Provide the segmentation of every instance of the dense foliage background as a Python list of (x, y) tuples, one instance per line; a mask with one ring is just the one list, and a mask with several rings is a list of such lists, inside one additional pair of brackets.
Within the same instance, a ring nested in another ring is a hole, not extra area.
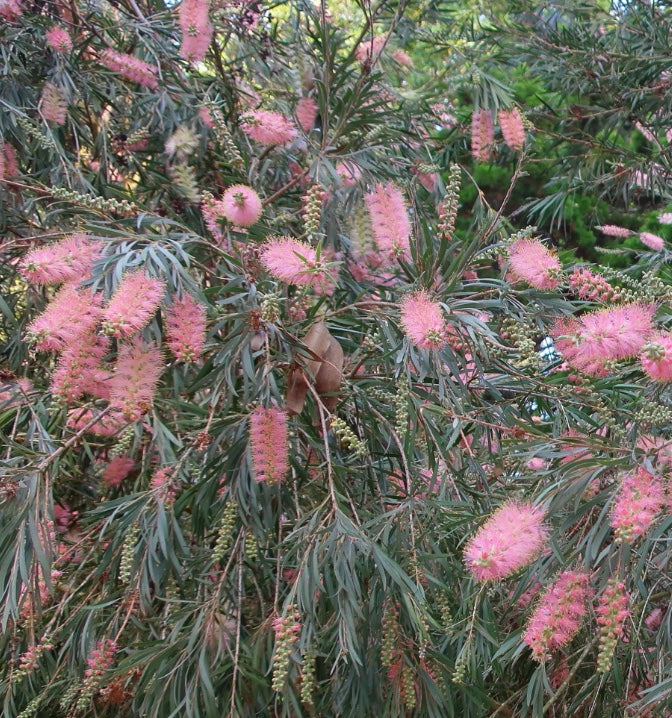
[(0, 429), (4, 445), (0, 467), (0, 691), (5, 716), (566, 716), (666, 715), (672, 708), (669, 545), (672, 346), (670, 298), (670, 9), (666, 2), (322, 2), (106, 0), (0, 0), (0, 255)]

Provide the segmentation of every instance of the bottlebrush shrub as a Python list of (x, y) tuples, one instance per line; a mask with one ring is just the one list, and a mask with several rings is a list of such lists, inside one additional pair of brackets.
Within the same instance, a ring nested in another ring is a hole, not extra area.
[[(622, 272), (577, 262), (534, 228), (509, 234), (503, 186), (494, 205), (471, 182), (470, 109), (454, 104), (455, 123), (437, 139), (434, 86), (420, 72), (422, 53), (408, 72), (369, 51), (372, 37), (401, 43), (395, 27), (327, 16), (308, 3), (131, 3), (100, 9), (78, 1), (50, 6), (5, 2), (0, 44), (10, 70), (2, 81), (0, 217), (0, 440), (0, 687), (3, 716), (346, 716), (442, 716), (661, 715), (668, 711), (672, 640), (669, 634), (672, 418), (668, 353), (672, 296), (665, 251), (643, 251), (633, 231), (631, 252), (642, 261)], [(500, 83), (495, 93), (462, 94), (482, 108), (473, 149), (493, 164), (513, 156), (489, 134), (498, 109), (514, 106)], [(67, 92), (67, 122), (45, 119), (39, 99), (46, 82)], [(34, 39), (63, 24), (73, 44), (69, 52), (46, 51)], [(434, 193), (418, 188), (417, 169), (438, 174)], [(517, 163), (537, 147), (532, 132)]]

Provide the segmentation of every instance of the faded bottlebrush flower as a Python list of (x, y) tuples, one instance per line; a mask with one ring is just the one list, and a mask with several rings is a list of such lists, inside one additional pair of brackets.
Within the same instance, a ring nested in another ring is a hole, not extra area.
[(254, 189), (246, 185), (234, 185), (225, 191), (216, 206), (219, 211), (230, 223), (242, 227), (249, 227), (258, 221), (262, 213), (262, 204), (258, 194)]
[(587, 573), (580, 571), (564, 571), (542, 596), (528, 623), (523, 636), (523, 641), (532, 649), (533, 657), (538, 661), (543, 661), (551, 651), (558, 649), (569, 642), (580, 629), (581, 622), (587, 611), (587, 601), (589, 597), (589, 579)]
[(287, 473), (289, 467), (288, 434), (287, 416), (285, 412), (275, 408), (258, 407), (249, 416), (249, 429), (252, 463), (255, 479), (259, 482), (263, 482), (272, 485), (282, 481)]
[(165, 317), (166, 334), (165, 341), (178, 360), (185, 362), (192, 362), (197, 360), (203, 352), (206, 336), (206, 307), (186, 293), (181, 299), (176, 299), (166, 308)]
[(88, 333), (79, 336), (76, 342), (72, 342), (63, 350), (53, 374), (50, 387), (52, 394), (68, 404), (87, 394), (95, 397), (107, 399), (110, 391), (109, 386), (110, 372), (102, 366), (103, 361), (110, 348), (110, 338), (93, 333)]
[(109, 488), (114, 488), (120, 485), (125, 478), (129, 475), (134, 466), (134, 461), (129, 455), (119, 455), (112, 458), (106, 466), (101, 479), (104, 484)]
[(484, 162), (489, 160), (491, 155), (492, 146), (494, 142), (494, 126), (491, 114), (484, 108), (474, 112), (472, 116), (471, 139), (471, 146), (473, 158)]
[(163, 359), (159, 349), (154, 343), (145, 343), (143, 339), (137, 336), (129, 344), (120, 344), (115, 372), (110, 381), (110, 406), (114, 409), (120, 411), (129, 420), (136, 421), (149, 411), (152, 405), (159, 379), (163, 369)]
[(182, 33), (182, 39), (180, 49), (180, 55), (189, 61), (198, 62), (203, 61), (213, 35), (213, 27), (209, 19), (209, 0), (183, 0), (178, 9), (179, 22)]
[(577, 319), (562, 320), (556, 323), (550, 332), (555, 341), (555, 348), (561, 353), (568, 364), (589, 374), (600, 375), (604, 373), (605, 362), (625, 359), (635, 356), (640, 352), (653, 330), (653, 316), (655, 309), (654, 305), (629, 304), (599, 310), (585, 315)]
[(289, 119), (279, 113), (261, 110), (255, 110), (245, 114), (242, 118), (241, 129), (250, 137), (262, 145), (285, 145), (292, 141), (298, 134), (296, 129)]
[(669, 225), (672, 224), (672, 212), (667, 212), (659, 215), (657, 221), (661, 224), (665, 225)]
[(317, 104), (312, 97), (302, 97), (298, 102), (295, 111), (296, 117), (299, 123), (299, 125), (305, 133), (308, 133), (314, 126), (318, 110)]
[(58, 125), (65, 124), (67, 113), (67, 102), (62, 90), (56, 85), (50, 82), (46, 82), (42, 90), (39, 105), (39, 110), (43, 118)]
[(633, 473), (628, 475), (623, 479), (619, 493), (616, 497), (612, 511), (610, 524), (615, 532), (617, 542), (631, 543), (647, 532), (664, 506), (665, 500), (665, 491), (661, 478), (651, 474), (644, 469), (640, 467)]
[(546, 290), (555, 289), (559, 284), (559, 276), (561, 272), (561, 264), (556, 255), (547, 248), (537, 239), (518, 239), (512, 243), (509, 249), (509, 268), (514, 280), (521, 280), (538, 289)]
[(446, 325), (441, 306), (431, 300), (425, 291), (420, 291), (404, 298), (401, 303), (401, 323), (406, 334), (416, 346), (428, 349), (437, 349), (446, 344)]
[(654, 380), (660, 382), (667, 382), (672, 381), (672, 334), (668, 333), (661, 333), (653, 336), (647, 345), (643, 348), (643, 352), (640, 358), (641, 365), (644, 371)]
[(16, 156), (16, 152), (13, 146), (5, 141), (4, 146), (0, 146), (0, 153), (3, 157), (3, 171), (0, 175), (0, 182), (4, 179), (10, 179), (19, 175), (19, 171), (18, 162)]
[(80, 281), (89, 275), (94, 262), (100, 255), (102, 246), (84, 235), (74, 235), (58, 242), (41, 247), (28, 253), (21, 262), (20, 269), (22, 274), (28, 281), (38, 284), (53, 284), (71, 281)]
[(506, 144), (514, 151), (522, 149), (525, 142), (525, 130), (522, 117), (517, 107), (507, 111), (503, 110), (499, 112), (498, 116), (503, 138)]
[(410, 245), (411, 225), (405, 200), (402, 191), (391, 182), (384, 185), (380, 184), (371, 192), (365, 196), (365, 202), (369, 212), (374, 241), (378, 249), (393, 255), (400, 255), (408, 257), (410, 253)]
[(604, 277), (585, 268), (575, 268), (569, 278), (569, 283), (573, 290), (581, 299), (605, 303), (615, 302), (620, 300), (620, 295), (616, 289), (610, 285)]
[(596, 608), (597, 622), (600, 627), (599, 650), (597, 661), (597, 670), (601, 673), (609, 672), (618, 639), (624, 634), (625, 622), (629, 615), (628, 604), (629, 597), (623, 582), (616, 579), (609, 579), (604, 591), (600, 597)]
[(158, 68), (133, 56), (110, 49), (106, 49), (100, 56), (99, 61), (103, 66), (127, 79), (150, 89), (156, 89), (158, 86), (157, 73), (158, 75)]
[(663, 238), (655, 234), (648, 232), (642, 232), (639, 234), (639, 238), (642, 243), (654, 251), (660, 251), (665, 247), (665, 242)]
[(263, 265), (272, 275), (286, 283), (312, 287), (319, 291), (327, 291), (331, 281), (322, 262), (318, 261), (315, 249), (306, 243), (287, 237), (277, 237), (272, 239), (265, 245), (260, 254), (260, 260)]
[(110, 300), (104, 311), (103, 320), (103, 328), (106, 334), (117, 337), (127, 337), (144, 328), (151, 319), (159, 305), (164, 295), (165, 287), (163, 281), (157, 278), (151, 278), (140, 272), (133, 272), (124, 276)]
[(93, 294), (87, 289), (80, 289), (72, 284), (65, 284), (56, 294), (48, 305), (44, 312), (29, 325), (28, 332), (29, 340), (33, 342), (38, 349), (45, 351), (58, 351), (77, 342), (81, 336), (92, 333), (101, 315), (102, 298), (100, 294)]
[(543, 522), (544, 512), (541, 508), (529, 504), (510, 501), (499, 507), (471, 539), (467, 545), (464, 556), (468, 568), (478, 581), (495, 581), (505, 578), (534, 560), (546, 542), (548, 530)]
[(165, 152), (170, 156), (177, 155), (178, 158), (183, 159), (191, 155), (198, 145), (199, 139), (196, 133), (188, 125), (180, 125), (168, 139), (165, 144)]
[(610, 236), (620, 238), (626, 238), (633, 234), (632, 230), (622, 227), (615, 225), (603, 225), (595, 227), (604, 234)]
[(56, 52), (62, 54), (66, 54), (72, 50), (73, 44), (69, 34), (62, 26), (52, 26), (46, 33), (46, 40), (48, 45)]

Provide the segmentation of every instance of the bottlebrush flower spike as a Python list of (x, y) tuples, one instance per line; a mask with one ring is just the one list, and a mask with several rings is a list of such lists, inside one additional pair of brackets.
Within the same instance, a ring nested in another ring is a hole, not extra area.
[(297, 104), (295, 112), (299, 125), (305, 133), (308, 133), (314, 126), (318, 110), (317, 104), (312, 97), (302, 97)]
[(406, 334), (415, 346), (427, 349), (438, 349), (446, 344), (446, 324), (441, 306), (437, 303), (432, 301), (426, 291), (420, 291), (406, 297), (401, 301), (401, 323)]
[(166, 336), (166, 343), (178, 360), (185, 362), (192, 362), (200, 358), (205, 344), (206, 334), (206, 307), (186, 293), (182, 299), (176, 299), (168, 307), (165, 314)]
[(255, 110), (245, 114), (242, 118), (241, 129), (251, 138), (261, 144), (270, 146), (279, 145), (286, 145), (296, 137), (298, 133), (291, 121), (283, 115), (279, 113), (260, 110)]
[(157, 278), (151, 278), (140, 272), (133, 272), (124, 276), (105, 309), (103, 319), (103, 329), (106, 334), (117, 337), (127, 337), (144, 328), (151, 319), (159, 305), (164, 295), (165, 287), (163, 281)]
[(65, 284), (55, 295), (43, 313), (28, 326), (28, 337), (38, 349), (45, 351), (59, 351), (65, 347), (77, 343), (81, 336), (92, 333), (101, 316), (102, 297), (98, 294), (93, 294), (87, 289), (81, 289), (73, 284)]
[(626, 238), (633, 234), (633, 231), (627, 228), (622, 227), (615, 225), (603, 225), (595, 227), (604, 234), (610, 236), (620, 238)]
[(577, 319), (561, 320), (555, 324), (550, 333), (555, 341), (555, 348), (561, 353), (568, 364), (589, 374), (603, 375), (605, 362), (630, 358), (638, 354), (653, 331), (653, 316), (655, 309), (654, 305), (629, 304), (599, 310), (585, 315)]
[(119, 411), (109, 412), (105, 414), (98, 410), (74, 408), (68, 411), (66, 422), (67, 427), (76, 432), (82, 431), (88, 425), (88, 433), (104, 437), (110, 437), (115, 435), (126, 425), (127, 421)]
[(262, 204), (259, 196), (254, 189), (246, 185), (234, 185), (226, 190), (223, 194), (221, 200), (216, 204), (216, 208), (230, 223), (243, 227), (250, 227), (258, 221), (262, 213)]
[(491, 114), (484, 108), (474, 112), (472, 116), (471, 141), (472, 154), (474, 158), (480, 161), (485, 162), (489, 160), (491, 155), (492, 146), (494, 142), (494, 126)]
[(174, 501), (177, 494), (177, 490), (173, 480), (174, 472), (173, 468), (169, 467), (163, 467), (158, 469), (154, 472), (150, 481), (150, 487), (155, 493), (158, 499), (167, 505), (171, 505)]
[(249, 416), (249, 431), (253, 471), (257, 481), (273, 485), (283, 480), (289, 468), (288, 433), (287, 417), (286, 413), (276, 408), (257, 407)]
[(19, 19), (23, 15), (23, 10), (19, 1), (20, 0), (0, 0), (0, 15), (6, 22), (13, 22)]
[(0, 146), (0, 154), (2, 154), (4, 158), (4, 171), (2, 176), (0, 178), (0, 182), (3, 179), (10, 179), (19, 175), (19, 168), (15, 150), (13, 146), (5, 141), (4, 146)]
[(99, 61), (103, 66), (129, 80), (137, 83), (149, 89), (156, 89), (158, 86), (157, 73), (158, 75), (158, 68), (133, 56), (110, 49), (106, 49), (99, 57)]
[(361, 41), (361, 43), (355, 48), (355, 56), (361, 63), (374, 62), (378, 59), (386, 44), (388, 39), (388, 34), (383, 34), (376, 36), (367, 38)]
[(657, 221), (661, 224), (665, 225), (669, 225), (672, 224), (672, 212), (667, 212), (659, 215)]
[(615, 531), (615, 537), (618, 542), (632, 543), (639, 537), (644, 535), (653, 523), (665, 504), (665, 490), (661, 479), (651, 474), (644, 469), (640, 467), (633, 473), (628, 475), (623, 479), (620, 490), (614, 503), (610, 524)]
[(660, 251), (665, 247), (665, 242), (663, 238), (655, 234), (648, 232), (642, 232), (639, 234), (639, 238), (642, 243), (654, 251)]
[(134, 466), (134, 461), (129, 455), (119, 455), (112, 458), (107, 465), (101, 479), (104, 484), (109, 488), (115, 488), (120, 485), (125, 478), (129, 475)]
[(573, 290), (581, 299), (600, 302), (605, 304), (615, 302), (620, 299), (620, 295), (617, 290), (608, 283), (602, 276), (584, 268), (575, 268), (569, 278), (569, 283)]
[(260, 254), (260, 260), (262, 264), (272, 275), (286, 283), (312, 287), (320, 291), (328, 291), (331, 280), (322, 262), (318, 261), (315, 249), (306, 243), (287, 237), (275, 237), (266, 244)]
[(53, 284), (83, 279), (89, 275), (93, 264), (100, 255), (102, 249), (100, 244), (96, 243), (84, 235), (74, 235), (58, 242), (41, 247), (28, 253), (21, 262), (20, 269), (22, 275), (30, 282), (38, 284)]
[(66, 54), (72, 50), (73, 44), (69, 34), (63, 27), (57, 26), (52, 26), (46, 33), (46, 40), (48, 45), (57, 53), (62, 54)]
[(509, 268), (514, 280), (521, 280), (538, 289), (545, 290), (555, 289), (560, 284), (559, 276), (562, 270), (559, 258), (537, 239), (518, 239), (512, 243), (509, 249)]
[(39, 104), (39, 110), (43, 118), (58, 125), (64, 125), (67, 117), (67, 103), (62, 90), (57, 85), (47, 81), (43, 87)]
[(66, 346), (60, 357), (53, 374), (50, 388), (53, 395), (67, 403), (71, 403), (86, 394), (96, 397), (105, 399), (109, 398), (110, 393), (109, 382), (111, 375), (102, 365), (105, 356), (111, 347), (109, 338), (92, 333), (79, 336), (78, 341)]
[(509, 501), (498, 508), (472, 538), (467, 545), (464, 556), (467, 567), (478, 581), (495, 581), (503, 579), (533, 561), (547, 542), (548, 528), (543, 524), (544, 513), (542, 509), (531, 504)]
[(589, 595), (589, 577), (584, 571), (566, 571), (559, 576), (541, 598), (529, 621), (522, 639), (532, 650), (534, 660), (543, 661), (551, 651), (558, 649), (569, 642), (579, 630), (583, 618), (586, 614)]
[(184, 58), (193, 62), (199, 62), (203, 60), (207, 52), (213, 33), (213, 27), (208, 17), (209, 7), (209, 0), (183, 0), (178, 10), (179, 22), (182, 32), (182, 40), (179, 54)]
[(514, 108), (509, 111), (501, 110), (498, 116), (503, 138), (505, 142), (512, 150), (516, 151), (523, 148), (525, 141), (525, 130), (523, 120), (518, 108)]
[(411, 226), (404, 197), (402, 191), (392, 183), (378, 184), (374, 190), (365, 196), (365, 202), (369, 212), (374, 242), (379, 250), (386, 252), (391, 255), (408, 257), (410, 253), (410, 246)]
[(644, 371), (654, 380), (660, 382), (667, 382), (672, 381), (672, 334), (668, 333), (661, 333), (653, 336), (650, 341), (644, 348), (643, 352), (640, 358), (641, 365)]
[(597, 661), (597, 670), (601, 673), (609, 672), (618, 639), (624, 634), (625, 622), (629, 615), (628, 604), (629, 596), (625, 589), (625, 583), (616, 579), (610, 579), (596, 606), (597, 622), (600, 627), (599, 649)]
[(114, 409), (119, 411), (129, 420), (136, 421), (149, 411), (152, 405), (160, 376), (163, 370), (163, 359), (159, 349), (154, 343), (145, 343), (141, 337), (137, 336), (130, 343), (122, 344), (119, 349), (115, 372), (110, 381), (110, 406)]

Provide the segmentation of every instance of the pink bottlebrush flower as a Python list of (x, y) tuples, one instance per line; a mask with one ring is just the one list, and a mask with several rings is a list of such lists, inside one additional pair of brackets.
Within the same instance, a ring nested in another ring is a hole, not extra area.
[(550, 333), (554, 339), (556, 349), (561, 353), (568, 364), (589, 374), (602, 375), (606, 362), (626, 359), (635, 356), (641, 349), (653, 331), (653, 315), (656, 308), (652, 305), (630, 304), (602, 309), (585, 315), (577, 319), (561, 320), (555, 324)]
[(101, 316), (102, 298), (100, 294), (92, 294), (88, 289), (80, 289), (72, 284), (65, 284), (56, 294), (48, 305), (44, 312), (29, 325), (28, 330), (29, 339), (35, 344), (36, 348), (45, 351), (59, 351), (65, 347), (76, 344), (83, 335), (92, 333)]
[(351, 187), (355, 186), (361, 177), (361, 171), (358, 165), (350, 161), (346, 160), (338, 163), (335, 168), (336, 172), (341, 180), (341, 184), (345, 187)]
[(50, 82), (46, 82), (42, 90), (39, 105), (39, 110), (42, 116), (46, 121), (53, 122), (58, 125), (64, 125), (67, 117), (67, 102), (62, 90), (56, 85)]
[(388, 34), (384, 34), (364, 39), (355, 50), (355, 58), (362, 63), (366, 63), (375, 62), (378, 58), (386, 45), (388, 38)]
[(17, 20), (22, 16), (23, 12), (20, 1), (18, 0), (0, 0), (0, 15), (6, 22), (13, 22)]
[(245, 114), (242, 118), (241, 128), (247, 135), (260, 144), (269, 146), (280, 145), (288, 145), (298, 134), (296, 129), (289, 119), (279, 113), (260, 110), (255, 110)]
[(289, 470), (288, 430), (287, 413), (275, 408), (266, 408), (259, 406), (249, 415), (249, 433), (253, 471), (256, 480), (272, 485), (282, 481)]
[(617, 290), (608, 283), (602, 276), (584, 268), (575, 268), (569, 278), (569, 283), (573, 290), (581, 299), (600, 302), (605, 304), (615, 302), (620, 299), (620, 295)]
[(518, 108), (514, 108), (509, 111), (500, 111), (498, 116), (503, 138), (505, 142), (512, 150), (516, 151), (522, 149), (525, 143), (525, 130), (523, 120)]
[(494, 142), (494, 128), (492, 116), (485, 108), (474, 112), (472, 116), (471, 139), (472, 154), (474, 158), (480, 161), (485, 162), (489, 160), (491, 155), (492, 146)]
[(634, 122), (635, 126), (646, 139), (651, 142), (656, 142), (656, 138), (654, 134), (638, 120)]
[(651, 474), (640, 466), (634, 473), (626, 475), (622, 482), (621, 487), (613, 506), (610, 524), (615, 532), (616, 541), (620, 542), (631, 543), (648, 531), (665, 504), (665, 491), (661, 478)]
[(527, 282), (530, 286), (543, 290), (555, 289), (559, 284), (559, 276), (562, 268), (557, 256), (547, 248), (537, 239), (518, 239), (512, 243), (509, 249), (509, 266), (511, 274), (515, 280)]
[(663, 238), (655, 234), (648, 232), (642, 232), (639, 234), (639, 238), (642, 243), (654, 251), (660, 251), (665, 247), (665, 242)]
[(392, 53), (392, 58), (398, 63), (404, 67), (409, 68), (413, 68), (414, 64), (412, 59), (403, 49), (397, 48)]
[(477, 580), (482, 582), (501, 580), (527, 565), (536, 558), (546, 542), (548, 530), (543, 523), (544, 510), (531, 504), (509, 501), (499, 507), (481, 527), (466, 546), (464, 558), (468, 568)]
[(665, 225), (669, 225), (672, 224), (672, 212), (666, 212), (668, 213), (663, 213), (658, 216), (658, 223)]
[(82, 690), (95, 690), (106, 673), (113, 665), (115, 655), (118, 649), (117, 645), (113, 640), (105, 639), (96, 643), (96, 647), (87, 658), (87, 667), (84, 672), (85, 678)]
[(157, 81), (158, 68), (133, 56), (110, 49), (106, 49), (99, 57), (99, 61), (103, 66), (129, 80), (137, 83), (149, 89), (154, 89), (158, 88), (158, 79)]
[(310, 286), (321, 292), (328, 292), (329, 287), (332, 283), (322, 260), (318, 261), (315, 249), (306, 243), (287, 237), (274, 237), (265, 245), (260, 254), (260, 260), (264, 267), (275, 277), (289, 284), (294, 284), (302, 286)]
[(66, 29), (60, 26), (52, 26), (46, 33), (46, 39), (47, 43), (56, 53), (63, 54), (69, 53), (72, 49), (73, 45), (72, 40)]
[(131, 342), (120, 346), (117, 359), (115, 372), (110, 381), (110, 406), (114, 409), (122, 412), (125, 417), (132, 421), (136, 421), (149, 411), (152, 405), (159, 379), (163, 370), (163, 359), (159, 349), (154, 343), (147, 343), (137, 335)]
[(644, 348), (640, 360), (643, 370), (654, 380), (660, 382), (667, 382), (672, 381), (672, 333), (661, 333), (653, 336), (650, 341)]
[(74, 235), (55, 243), (43, 246), (28, 253), (23, 259), (20, 266), (21, 273), (28, 281), (38, 284), (53, 284), (70, 281), (81, 280), (89, 275), (93, 264), (100, 255), (102, 250), (102, 246), (84, 235)]
[(529, 470), (534, 471), (540, 471), (546, 469), (548, 466), (548, 461), (540, 457), (532, 457), (527, 461), (525, 465)]
[(523, 640), (532, 650), (534, 660), (543, 661), (550, 652), (568, 643), (580, 629), (581, 622), (587, 612), (587, 601), (589, 597), (589, 579), (587, 573), (580, 571), (564, 571), (542, 596), (528, 623), (523, 636)]
[(109, 412), (103, 415), (99, 410), (95, 412), (91, 409), (74, 408), (68, 411), (66, 419), (66, 426), (76, 432), (83, 431), (88, 425), (87, 432), (98, 436), (105, 437), (115, 436), (128, 422), (119, 411)]
[(210, 195), (205, 195), (201, 204), (201, 213), (206, 226), (217, 242), (222, 242), (223, 235), (218, 223), (220, 218), (220, 214), (221, 210), (219, 206), (220, 202), (216, 200)]
[(216, 126), (212, 116), (211, 110), (206, 106), (201, 106), (198, 113), (201, 121), (208, 129), (212, 129)]
[(645, 619), (644, 623), (649, 630), (653, 631), (660, 627), (664, 613), (662, 609), (658, 607), (649, 613)]
[(106, 466), (101, 479), (103, 483), (109, 488), (117, 488), (122, 482), (130, 473), (134, 466), (134, 461), (129, 455), (119, 455), (112, 458)]
[(137, 271), (125, 275), (110, 300), (104, 311), (103, 320), (103, 329), (106, 334), (117, 337), (127, 337), (142, 329), (148, 324), (163, 298), (165, 290), (164, 282), (157, 278), (150, 278), (141, 272)]
[(172, 467), (161, 467), (154, 472), (150, 481), (150, 487), (155, 493), (158, 499), (166, 505), (173, 504), (177, 494), (177, 490), (173, 480), (174, 478), (174, 471)]
[(369, 212), (371, 223), (371, 229), (374, 241), (378, 249), (391, 255), (407, 257), (410, 255), (410, 247), (411, 225), (407, 210), (407, 205), (401, 190), (391, 182), (384, 185), (380, 184), (371, 192), (366, 195), (364, 199)]
[(299, 125), (305, 133), (309, 133), (313, 127), (317, 116), (318, 108), (317, 104), (312, 97), (303, 97), (298, 101), (295, 112)]
[(209, 7), (209, 0), (183, 0), (178, 10), (179, 22), (182, 32), (182, 40), (179, 54), (185, 59), (194, 62), (200, 62), (205, 58), (213, 33), (213, 27), (208, 17)]
[(620, 238), (626, 238), (633, 234), (633, 231), (629, 229), (615, 225), (603, 225), (595, 227), (604, 234), (610, 236)]
[(235, 185), (230, 187), (223, 193), (222, 197), (216, 204), (216, 208), (230, 223), (242, 227), (250, 227), (258, 221), (262, 213), (262, 203), (260, 197), (254, 189), (246, 185)]
[(198, 360), (203, 351), (206, 337), (206, 307), (188, 294), (185, 294), (182, 299), (176, 299), (168, 307), (165, 312), (166, 342), (169, 347), (178, 360), (185, 362), (192, 362)]
[(609, 670), (618, 639), (624, 634), (625, 622), (629, 615), (628, 605), (629, 597), (623, 582), (616, 579), (609, 579), (596, 607), (597, 622), (600, 627), (599, 648), (597, 663), (598, 672), (605, 673)]
[(85, 394), (104, 399), (109, 398), (109, 382), (111, 375), (102, 365), (103, 360), (110, 348), (110, 338), (93, 333), (79, 335), (78, 341), (66, 346), (62, 353), (52, 376), (50, 389), (52, 394), (68, 404), (75, 401)]
[(4, 147), (0, 147), (0, 154), (4, 154), (4, 175), (0, 179), (9, 179), (16, 177), (20, 174), (15, 150), (13, 146), (7, 142), (5, 142)]
[(401, 323), (406, 334), (415, 346), (428, 349), (438, 349), (446, 344), (446, 324), (441, 306), (431, 300), (425, 291), (420, 291), (406, 297), (401, 301)]
[(437, 188), (439, 181), (439, 177), (438, 173), (434, 172), (429, 173), (425, 172), (415, 171), (416, 176), (420, 184), (430, 193), (434, 192)]

